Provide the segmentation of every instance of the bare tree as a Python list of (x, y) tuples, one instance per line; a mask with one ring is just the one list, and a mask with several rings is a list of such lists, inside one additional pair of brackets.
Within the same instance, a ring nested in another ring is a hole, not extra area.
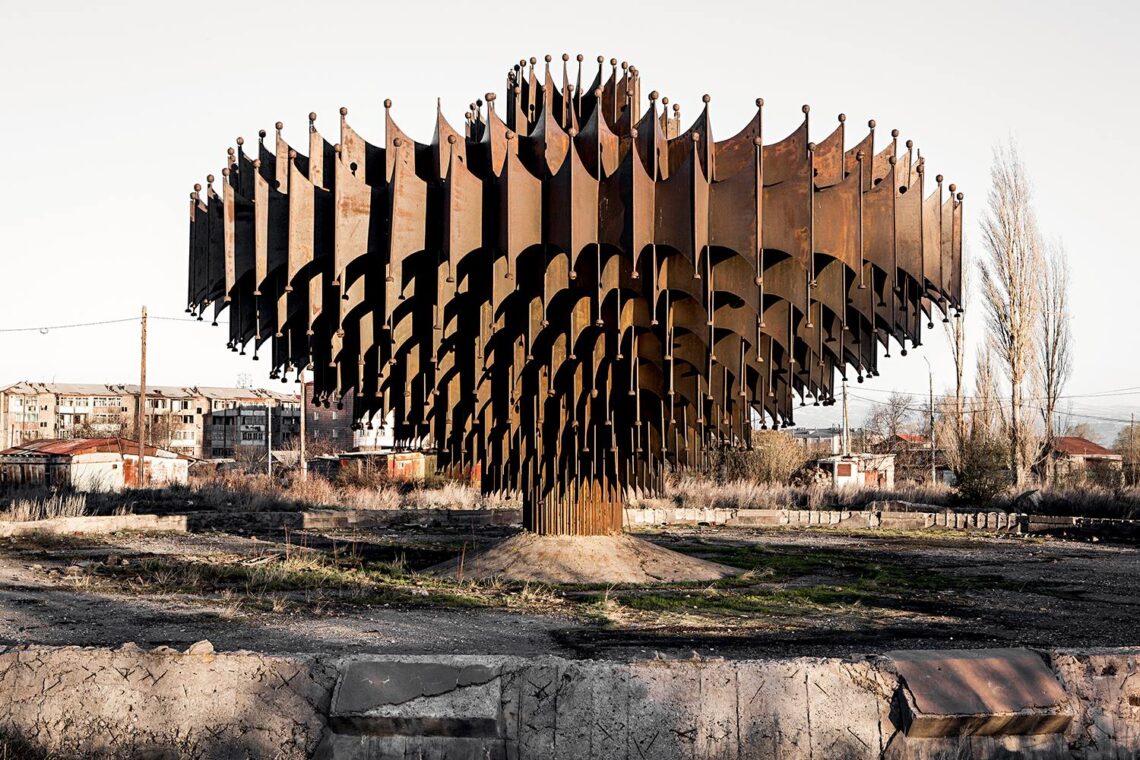
[(892, 454), (899, 444), (899, 436), (912, 431), (917, 408), (908, 395), (894, 391), (886, 401), (877, 403), (870, 410), (864, 423), (866, 431), (878, 439), (877, 450)]
[(982, 344), (978, 351), (975, 376), (975, 394), (969, 410), (971, 421), (971, 436), (996, 437), (1001, 409), (998, 397), (992, 352), (988, 344)]
[[(943, 424), (939, 425), (939, 440), (952, 440), (954, 452), (948, 459), (956, 473), (960, 467), (953, 462), (960, 463), (964, 456), (964, 449), (967, 444), (968, 434), (967, 413), (965, 399), (964, 377), (966, 360), (965, 345), (965, 320), (960, 312), (944, 323), (945, 333), (954, 350), (955, 387), (952, 405), (943, 403)], [(972, 280), (969, 268), (964, 259), (962, 273), (962, 290), (965, 302), (968, 296)], [(948, 453), (952, 447), (946, 446)]]
[(1058, 243), (1051, 246), (1039, 282), (1039, 296), (1042, 310), (1038, 342), (1038, 359), (1043, 401), (1042, 410), (1046, 442), (1051, 442), (1055, 433), (1055, 419), (1058, 401), (1072, 373), (1071, 332), (1070, 327), (1071, 316), (1068, 303), (1069, 279), (1069, 270), (1066, 251), (1062, 244)]
[(1033, 365), (1033, 345), (1039, 318), (1039, 290), (1035, 283), (1042, 269), (1041, 245), (1032, 204), (1030, 183), (1015, 146), (1010, 144), (995, 149), (991, 175), (992, 185), (982, 225), (985, 255), (979, 262), (980, 292), (988, 332), (987, 340), (1009, 384), (1010, 404), (1007, 425), (1011, 471), (1015, 485), (1022, 485), (1026, 470), (1029, 433), (1024, 406), (1024, 393)]

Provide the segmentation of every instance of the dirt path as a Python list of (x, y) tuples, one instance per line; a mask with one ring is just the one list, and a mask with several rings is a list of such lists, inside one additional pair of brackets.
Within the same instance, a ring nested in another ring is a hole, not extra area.
[[(1140, 554), (1135, 547), (1071, 542), (943, 536), (706, 529), (651, 535), (652, 540), (666, 546), (705, 545), (717, 550), (742, 546), (777, 558), (816, 563), (790, 580), (787, 587), (824, 588), (849, 586), (851, 562), (872, 562), (898, 575), (954, 580), (947, 588), (923, 588), (895, 599), (876, 599), (873, 606), (814, 606), (795, 619), (771, 615), (760, 630), (734, 630), (731, 618), (720, 628), (687, 629), (684, 624), (622, 626), (506, 610), (376, 605), (276, 612), (237, 608), (220, 594), (201, 596), (122, 593), (91, 584), (77, 564), (104, 562), (111, 556), (258, 557), (282, 549), (275, 536), (266, 540), (223, 534), (160, 536), (117, 536), (33, 545), (15, 540), (0, 542), (0, 645), (31, 643), (115, 646), (131, 640), (144, 647), (165, 645), (183, 648), (208, 638), (221, 650), (250, 649), (264, 652), (503, 653), (619, 658), (690, 654), (758, 657), (794, 654), (833, 655), (911, 648), (1001, 646), (1084, 647), (1140, 645)], [(392, 542), (402, 542), (429, 562), (455, 538), (386, 532), (357, 540), (373, 541), (371, 551), (390, 551)], [(326, 547), (335, 537), (312, 537)]]

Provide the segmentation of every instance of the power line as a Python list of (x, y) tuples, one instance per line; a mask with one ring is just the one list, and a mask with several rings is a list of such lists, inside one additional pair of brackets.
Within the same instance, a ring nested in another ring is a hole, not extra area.
[(139, 321), (140, 317), (128, 317), (128, 318), (104, 320), (80, 323), (11, 328), (0, 328), (0, 332), (8, 333), (21, 332), (37, 332), (46, 333), (50, 331), (77, 328), (88, 327)]
[[(141, 318), (136, 316), (122, 318), (63, 324), (34, 326), (10, 328), (0, 328), (0, 333), (36, 332), (44, 334), (54, 331), (69, 329), (101, 326), (134, 322), (140, 322)], [(148, 319), (177, 322), (198, 322), (203, 320), (187, 317), (164, 316), (150, 316)], [(225, 321), (218, 321), (218, 325), (229, 324)]]

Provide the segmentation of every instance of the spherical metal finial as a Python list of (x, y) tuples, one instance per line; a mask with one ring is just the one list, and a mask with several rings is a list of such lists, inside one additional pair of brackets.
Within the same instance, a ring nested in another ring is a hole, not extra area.
[(603, 64), (605, 59), (604, 60), (604, 56), (598, 55), (600, 56), (597, 56), (596, 60), (598, 64)]
[(261, 160), (256, 158), (253, 162), (253, 166), (258, 169), (262, 168), (261, 167)]
[(563, 52), (562, 57), (563, 62), (568, 62), (570, 58), (569, 54), (568, 53), (564, 53)]
[(529, 60), (530, 65), (534, 66), (537, 62), (537, 60), (535, 57), (531, 57)]
[(202, 190), (202, 185), (199, 183), (195, 183), (193, 187), (196, 194)]
[(401, 147), (403, 144), (403, 139), (400, 136), (394, 137), (393, 142), (394, 147)]
[(222, 169), (222, 176), (228, 178), (230, 174), (230, 169), (227, 167)]
[(259, 137), (260, 138), (265, 138), (267, 134), (266, 130), (262, 129), (258, 131)]
[(580, 53), (576, 55), (576, 60), (580, 63), (584, 61), (584, 55)]
[(610, 61), (610, 65), (612, 66), (616, 66), (618, 62), (616, 58), (611, 58)]
[(519, 66), (521, 67), (525, 67), (527, 62), (525, 58), (521, 58), (519, 62)]
[(447, 142), (452, 145), (456, 144), (457, 140), (457, 136), (453, 134), (449, 134), (447, 138)]
[(244, 144), (244, 139), (241, 135), (236, 138), (236, 142), (238, 146), (243, 146)]
[(190, 199), (194, 200), (197, 199), (197, 193), (192, 191), (189, 195)]
[(875, 129), (877, 125), (876, 121), (874, 119), (870, 119), (868, 122), (868, 127), (871, 129)]
[(705, 95), (702, 95), (702, 102), (706, 104), (710, 103), (711, 101), (711, 96), (707, 94), (703, 94)]
[(289, 160), (290, 159), (295, 159), (298, 155), (296, 150), (294, 149), (290, 149), (288, 153)]
[(515, 132), (509, 130), (505, 133), (505, 137), (508, 141), (514, 139), (516, 135), (515, 136)]
[(841, 123), (845, 123), (845, 122), (847, 118), (845, 113), (842, 113), (838, 114), (838, 121)]
[(951, 193), (955, 192), (957, 188), (956, 184), (951, 183), (948, 188)]
[(621, 62), (621, 67), (623, 71), (625, 71), (629, 69), (629, 64), (626, 60)]
[(959, 202), (960, 202), (965, 199), (964, 198), (964, 193), (960, 192), (959, 192), (956, 197)]
[(314, 112), (310, 112), (309, 115), (309, 121), (311, 122), (315, 122), (318, 115)]
[(802, 106), (802, 112), (807, 115), (810, 111), (810, 105), (806, 104)]
[(577, 128), (573, 126), (569, 128), (568, 133), (571, 138), (575, 138), (578, 134), (578, 130)]
[(807, 148), (809, 152), (814, 152), (816, 148), (816, 143), (814, 142), (810, 142), (807, 144)]
[(339, 112), (341, 116), (347, 116), (348, 112), (348, 111), (347, 107), (340, 107)]
[(552, 55), (548, 54), (544, 56), (544, 59), (546, 63), (550, 63), (552, 60)]
[(763, 143), (763, 141), (761, 137), (758, 136), (753, 138), (753, 144), (758, 147), (762, 147)]
[(897, 128), (891, 130), (891, 134), (892, 138), (896, 138), (898, 137), (900, 133), (898, 129)]
[(679, 113), (681, 108), (679, 103), (674, 103), (672, 107), (674, 112)]
[(470, 121), (473, 119), (473, 115), (472, 111), (468, 111), (464, 113), (465, 120)]
[(485, 94), (485, 98), (488, 103), (493, 102), (497, 99), (497, 94), (494, 92), (489, 92)]
[(389, 109), (390, 109), (392, 105), (392, 101), (389, 97), (389, 99), (385, 99), (383, 102), (384, 108)]
[(908, 150), (913, 148), (914, 142), (913, 144), (913, 140), (909, 139), (905, 142), (905, 144)]
[(888, 160), (889, 165), (893, 166), (896, 165), (897, 160), (895, 156), (890, 156)]
[(283, 122), (279, 121), (275, 122), (275, 127), (277, 131), (281, 131), (283, 128)]
[(230, 147), (228, 148), (227, 149), (227, 155), (232, 158), (235, 154), (235, 148), (231, 147)]
[(856, 154), (856, 160), (862, 162), (865, 158), (865, 152), (862, 150), (858, 150)]
[(655, 101), (659, 98), (659, 94), (657, 90), (653, 90), (649, 93), (648, 97), (650, 101)]
[(942, 183), (944, 179), (943, 175), (942, 174), (938, 174), (935, 178), (937, 183)]
[(693, 132), (691, 136), (692, 140), (694, 143), (698, 143), (700, 141), (701, 137), (699, 132)]
[(340, 143), (339, 142), (334, 144), (333, 148), (334, 152), (338, 155), (342, 153), (342, 147)]
[(208, 174), (206, 180), (208, 185), (211, 184), (215, 181), (215, 176), (212, 174)]
[(594, 89), (594, 96), (598, 98), (601, 98), (603, 94), (603, 89), (601, 87)]

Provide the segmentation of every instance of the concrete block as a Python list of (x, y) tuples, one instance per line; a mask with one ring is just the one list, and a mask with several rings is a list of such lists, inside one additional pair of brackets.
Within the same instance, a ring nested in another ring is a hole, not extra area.
[[(1062, 683), (1073, 697), (1076, 706), (1074, 719), (1067, 728), (1065, 738), (1071, 744), (1090, 748), (1088, 757), (1140, 757), (1140, 648), (1080, 651), (1076, 650), (1059, 650), (1052, 653), (1052, 665)], [(1103, 748), (1103, 755), (1094, 754), (1092, 748)]]
[(511, 688), (518, 690), (516, 695), (518, 731), (518, 757), (523, 758), (539, 757), (548, 758), (555, 756), (556, 729), (559, 715), (559, 691), (562, 687), (561, 678), (564, 661), (553, 658), (538, 658), (513, 673)]
[(699, 715), (701, 710), (700, 669), (688, 663), (662, 660), (631, 663), (629, 667), (630, 711), (627, 725), (629, 757), (652, 757), (656, 760), (678, 760), (695, 757), (699, 736)]
[(888, 716), (887, 709), (879, 709), (889, 702), (891, 688), (880, 680), (873, 665), (868, 662), (845, 662), (841, 660), (822, 660), (808, 671), (805, 685), (809, 720), (809, 738), (812, 757), (841, 758), (879, 757), (882, 749), (882, 724)]
[(1070, 723), (1073, 713), (1064, 689), (1038, 653), (1024, 649), (997, 649), (991, 650), (894, 652), (886, 654), (900, 680), (898, 725), (909, 737), (943, 737), (969, 734), (983, 736), (1045, 734), (1060, 733)]
[(739, 729), (737, 680), (735, 662), (704, 662), (699, 665), (700, 706), (697, 716), (697, 739), (694, 749), (694, 758), (712, 760), (734, 760), (738, 758), (739, 740)]
[(556, 717), (554, 729), (554, 752), (551, 756), (557, 760), (574, 760), (578, 757), (591, 757), (591, 742), (595, 721), (595, 706), (598, 691), (610, 690), (609, 678), (612, 672), (596, 663), (576, 661), (563, 661), (556, 693)]
[(792, 760), (810, 757), (810, 750), (807, 699), (807, 669), (802, 661), (737, 662), (737, 677), (740, 753), (740, 758), (785, 758)]

